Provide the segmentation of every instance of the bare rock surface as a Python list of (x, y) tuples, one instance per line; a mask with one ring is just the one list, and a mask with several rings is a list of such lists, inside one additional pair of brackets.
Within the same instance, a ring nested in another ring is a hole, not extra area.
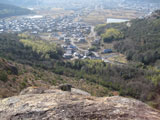
[(12, 97), (3, 99), (0, 99), (0, 120), (160, 120), (160, 112), (139, 101), (133, 99), (121, 97), (120, 96), (108, 97), (99, 98), (86, 95), (80, 95), (73, 92), (64, 91), (54, 88), (46, 90), (43, 90), (43, 92), (39, 92), (39, 91), (36, 93), (35, 87), (32, 95), (30, 91), (29, 93), (31, 94), (24, 94), (17, 96)]
[(29, 87), (25, 89), (20, 92), (20, 95), (33, 94), (40, 94), (44, 93), (44, 88), (33, 87)]
[(91, 96), (91, 94), (82, 90), (74, 88), (71, 88), (71, 92), (76, 94), (83, 95)]

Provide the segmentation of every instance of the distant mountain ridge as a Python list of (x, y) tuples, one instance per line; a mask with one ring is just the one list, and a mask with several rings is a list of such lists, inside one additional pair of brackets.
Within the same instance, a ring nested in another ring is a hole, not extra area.
[(28, 9), (19, 7), (12, 5), (0, 3), (0, 18), (3, 18), (13, 16), (23, 15), (30, 14), (33, 12)]
[(116, 6), (120, 3), (142, 3), (140, 2), (147, 3), (155, 3), (160, 2), (159, 0), (86, 0), (88, 1), (84, 0), (1, 0), (0, 3), (10, 4), (12, 5), (28, 7), (42, 7), (46, 6), (55, 7), (62, 7), (67, 9), (75, 7), (76, 4), (76, 7), (80, 7), (81, 8), (82, 6), (91, 7), (89, 6), (93, 7), (97, 5), (103, 5), (105, 9), (105, 6), (110, 7), (108, 8)]
[(143, 2), (154, 3), (157, 2), (155, 3), (160, 2), (159, 0), (125, 0), (125, 2)]
[(115, 4), (125, 1), (123, 0), (86, 0), (88, 1), (84, 0), (1, 0), (0, 3), (10, 4), (20, 6), (26, 6), (30, 7), (37, 6), (46, 6), (63, 7), (68, 8), (69, 6), (69, 8), (73, 6), (73, 5), (77, 5), (76, 7), (80, 5), (81, 7), (81, 5), (84, 6), (88, 6), (86, 7), (90, 6), (101, 5), (101, 4), (105, 5), (106, 4), (111, 4), (112, 2), (112, 7), (114, 3)]
[(36, 4), (37, 0), (1, 0), (0, 3), (13, 5), (22, 6), (28, 6), (26, 5)]

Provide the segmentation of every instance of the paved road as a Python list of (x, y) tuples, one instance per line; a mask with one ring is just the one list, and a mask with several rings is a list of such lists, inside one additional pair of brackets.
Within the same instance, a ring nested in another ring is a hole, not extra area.
[[(112, 55), (108, 55), (102, 58), (102, 62), (103, 61), (107, 63), (119, 65), (122, 65), (122, 63), (117, 63), (119, 62), (116, 63), (109, 60), (108, 59), (108, 58), (116, 56), (116, 54), (110, 54)], [(71, 44), (77, 47), (78, 50), (85, 53), (85, 52), (89, 51), (78, 47), (74, 42), (74, 38), (71, 38)], [(93, 37), (94, 39), (98, 38), (96, 36), (96, 34), (94, 30), (94, 26), (92, 26), (91, 29), (91, 34), (90, 32), (89, 37)], [(91, 52), (97, 57), (101, 56), (96, 52)]]
[(83, 52), (87, 52), (87, 50), (79, 48), (74, 42), (74, 38), (71, 38), (71, 43), (72, 45), (77, 47), (78, 50)]
[(95, 40), (97, 36), (96, 37), (96, 32), (94, 31), (95, 27), (93, 26), (91, 26), (91, 34), (90, 32), (89, 37), (93, 37)]
[[(93, 37), (95, 39), (96, 38), (96, 34), (94, 30), (94, 26), (91, 26), (91, 33), (87, 36), (89, 37)], [(74, 42), (74, 38), (71, 38), (71, 44), (77, 47), (78, 50), (84, 52), (86, 52), (89, 51), (78, 47)]]

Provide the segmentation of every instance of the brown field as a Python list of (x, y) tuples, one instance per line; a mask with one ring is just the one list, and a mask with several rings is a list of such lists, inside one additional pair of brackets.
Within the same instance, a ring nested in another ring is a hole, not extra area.
[(61, 8), (53, 8), (49, 10), (48, 9), (44, 10), (42, 10), (36, 11), (37, 14), (46, 15), (44, 16), (48, 15), (46, 16), (52, 16), (54, 18), (61, 16), (69, 15), (75, 12), (70, 10), (69, 12), (69, 10), (65, 10)]
[(89, 47), (90, 49), (90, 47), (89, 43), (76, 43), (77, 46), (81, 49), (87, 50)]
[(126, 64), (128, 62), (125, 56), (121, 54), (116, 53), (117, 55), (108, 59), (109, 60), (113, 62), (117, 62)]
[(102, 49), (113, 49), (113, 43), (103, 43)]
[(40, 36), (43, 40), (45, 40), (49, 42), (55, 43), (60, 45), (64, 44), (64, 41), (62, 40), (56, 39), (58, 38), (50, 37), (51, 33), (41, 33)]
[(141, 13), (137, 11), (131, 10), (113, 10), (108, 9), (104, 10), (98, 10), (91, 12), (88, 16), (84, 16), (82, 17), (82, 21), (86, 22), (93, 25), (97, 24), (101, 24), (106, 23), (107, 19), (108, 18), (112, 18), (127, 19), (133, 19), (141, 16), (145, 14), (143, 13)]
[[(125, 55), (121, 54), (116, 52), (113, 46), (115, 44), (113, 43), (106, 43), (102, 42), (101, 48), (99, 54), (100, 54), (102, 55), (100, 56), (105, 56), (112, 55), (112, 57), (109, 57), (108, 60), (113, 62), (116, 63), (114, 62), (122, 63), (126, 64), (128, 62)], [(101, 54), (101, 51), (105, 50), (103, 49), (112, 49), (113, 51), (113, 53)]]

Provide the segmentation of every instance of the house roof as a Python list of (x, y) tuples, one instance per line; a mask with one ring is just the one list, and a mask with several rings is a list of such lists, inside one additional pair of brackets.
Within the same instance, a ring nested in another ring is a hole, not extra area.
[(112, 52), (112, 49), (104, 49), (104, 52)]

